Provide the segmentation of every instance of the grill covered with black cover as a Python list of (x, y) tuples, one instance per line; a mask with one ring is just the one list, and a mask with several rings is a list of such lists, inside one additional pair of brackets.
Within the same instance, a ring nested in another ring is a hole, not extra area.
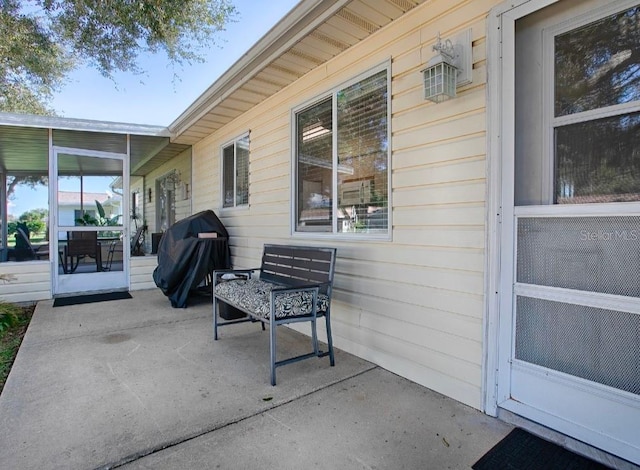
[[(185, 308), (187, 304), (189, 293), (200, 285), (207, 275), (215, 269), (226, 269), (231, 267), (227, 230), (212, 210), (206, 210), (179, 221), (172, 225), (163, 235), (158, 248), (158, 264), (153, 273), (154, 282), (170, 300), (173, 308)], [(217, 238), (198, 238), (198, 233), (217, 232)]]

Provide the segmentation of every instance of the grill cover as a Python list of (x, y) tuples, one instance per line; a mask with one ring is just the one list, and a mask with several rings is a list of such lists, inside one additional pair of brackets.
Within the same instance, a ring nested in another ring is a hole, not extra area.
[[(230, 252), (228, 242), (228, 233), (224, 226), (213, 211), (208, 210), (193, 215), (177, 222), (170, 227), (163, 235), (158, 248), (158, 264), (153, 273), (154, 282), (170, 300), (173, 308), (186, 308), (189, 292), (201, 284), (205, 277), (215, 269), (225, 269), (230, 268)], [(200, 232), (214, 232), (218, 233), (218, 238), (197, 238)]]

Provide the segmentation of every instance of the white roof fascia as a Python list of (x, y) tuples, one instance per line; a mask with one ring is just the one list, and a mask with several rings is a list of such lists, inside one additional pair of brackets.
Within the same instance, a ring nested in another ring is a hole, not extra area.
[[(213, 108), (251, 79), (260, 71), (347, 4), (352, 0), (302, 0), (279, 22), (270, 30), (225, 72), (182, 113), (169, 127), (170, 131), (177, 137), (193, 125)], [(313, 13), (318, 7), (324, 5), (325, 9), (314, 17)], [(303, 25), (297, 32), (293, 29), (299, 22)], [(277, 47), (274, 51), (269, 54), (269, 48)], [(264, 53), (268, 53), (267, 57), (261, 57)]]
[(49, 128), (63, 130), (97, 132), (160, 137), (173, 137), (167, 127), (137, 124), (123, 123), (82, 119), (68, 118), (52, 116), (43, 116), (27, 114), (0, 112), (0, 126), (9, 126), (43, 128)]

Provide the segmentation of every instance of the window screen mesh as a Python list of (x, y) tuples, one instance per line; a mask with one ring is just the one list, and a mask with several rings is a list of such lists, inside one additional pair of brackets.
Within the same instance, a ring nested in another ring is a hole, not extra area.
[(296, 191), (296, 231), (311, 231), (365, 233), (387, 233), (389, 226), (389, 192), (388, 175), (389, 157), (388, 134), (388, 71), (385, 69), (336, 92), (330, 97), (296, 114)]
[(636, 394), (640, 394), (640, 316), (635, 314), (550, 301), (519, 296), (517, 300), (515, 357), (520, 360)]
[(640, 6), (635, 6), (629, 9), (601, 19), (585, 26), (555, 37), (555, 115), (560, 116), (577, 113), (623, 103), (640, 100), (640, 68), (638, 64), (637, 49), (640, 42)]
[(223, 148), (223, 207), (234, 207), (248, 204), (249, 188), (249, 137), (248, 135), (237, 140)]
[(248, 205), (249, 185), (249, 137), (247, 136), (238, 140), (236, 144), (236, 205)]
[(631, 216), (627, 217), (527, 218), (519, 218), (517, 225), (517, 281), (522, 283), (556, 287), (611, 294), (640, 297), (640, 217)]
[(555, 200), (561, 204), (622, 202), (627, 201), (640, 201), (640, 125), (640, 113), (637, 112), (559, 127), (555, 129), (556, 166), (555, 183)]
[(388, 226), (388, 179), (387, 166), (388, 162), (387, 103), (387, 72), (384, 70), (337, 93), (338, 145), (338, 204), (340, 209), (338, 231), (372, 231), (378, 229), (386, 230)]
[(332, 169), (333, 165), (332, 138), (333, 121), (332, 116), (332, 99), (327, 99), (296, 115), (297, 165), (297, 227), (299, 231), (331, 231), (332, 225)]
[(223, 148), (223, 207), (234, 207), (234, 146), (233, 144)]

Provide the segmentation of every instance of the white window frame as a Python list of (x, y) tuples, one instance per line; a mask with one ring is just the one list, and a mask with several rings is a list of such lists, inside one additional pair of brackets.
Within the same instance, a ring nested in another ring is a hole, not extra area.
[[(292, 109), (290, 118), (291, 128), (291, 179), (290, 232), (292, 237), (330, 239), (392, 241), (392, 188), (391, 184), (392, 166), (392, 122), (391, 118), (392, 86), (391, 58), (383, 63), (369, 69), (349, 80), (341, 83), (308, 101)], [(297, 165), (297, 150), (296, 115), (330, 98), (332, 102), (333, 168), (332, 186), (337, 196), (337, 174), (335, 170), (338, 161), (337, 144), (337, 93), (381, 71), (386, 71), (387, 77), (387, 144), (387, 230), (383, 232), (338, 232), (336, 215), (338, 210), (338, 202), (337, 197), (332, 197), (332, 216), (331, 231), (297, 231), (297, 225)]]
[[(247, 209), (249, 206), (250, 190), (249, 192), (250, 183), (249, 179), (250, 173), (249, 169), (251, 157), (250, 153), (250, 131), (248, 131), (232, 139), (227, 141), (220, 146), (220, 209), (226, 211), (240, 209)], [(248, 187), (247, 204), (237, 204), (236, 198), (237, 194), (237, 143), (241, 140), (246, 138), (249, 143), (249, 158), (247, 164), (247, 175)], [(233, 146), (234, 152), (233, 185), (233, 206), (224, 206), (225, 196), (225, 183), (224, 179), (225, 175), (224, 156), (224, 150), (230, 146)]]

